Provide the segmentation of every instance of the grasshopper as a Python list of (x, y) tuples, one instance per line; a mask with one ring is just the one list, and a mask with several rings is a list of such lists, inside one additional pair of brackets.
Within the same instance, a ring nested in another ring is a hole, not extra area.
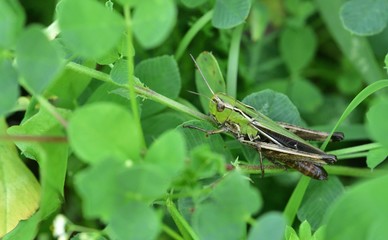
[[(264, 176), (264, 168), (262, 160), (263, 156), (275, 164), (279, 164), (285, 167), (292, 168), (309, 177), (320, 180), (326, 180), (328, 175), (322, 165), (335, 163), (337, 159), (335, 155), (328, 154), (307, 142), (308, 140), (319, 141), (324, 141), (329, 135), (329, 133), (312, 130), (284, 123), (278, 123), (251, 107), (223, 93), (214, 93), (193, 56), (191, 56), (201, 76), (212, 94), (209, 104), (209, 113), (213, 120), (219, 128), (215, 130), (208, 130), (192, 126), (184, 126), (205, 132), (208, 135), (220, 133), (230, 133), (240, 142), (254, 148), (258, 151), (261, 171)], [(344, 138), (344, 134), (340, 132), (335, 132), (331, 137), (331, 141), (340, 141)]]

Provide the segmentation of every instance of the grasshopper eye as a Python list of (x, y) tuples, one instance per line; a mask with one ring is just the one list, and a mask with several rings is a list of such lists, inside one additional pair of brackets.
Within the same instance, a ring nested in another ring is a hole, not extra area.
[(219, 112), (223, 112), (225, 108), (225, 104), (222, 102), (217, 102), (216, 107), (217, 105), (217, 111)]

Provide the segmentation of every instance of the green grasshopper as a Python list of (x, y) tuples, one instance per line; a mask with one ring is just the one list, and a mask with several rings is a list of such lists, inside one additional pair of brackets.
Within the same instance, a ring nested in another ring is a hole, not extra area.
[[(327, 180), (327, 173), (322, 166), (326, 164), (331, 164), (336, 162), (337, 160), (335, 155), (328, 154), (307, 142), (306, 140), (321, 141), (325, 140), (329, 135), (329, 133), (312, 130), (284, 123), (278, 123), (261, 113), (257, 111), (252, 107), (241, 102), (223, 93), (214, 93), (193, 56), (191, 56), (199, 72), (210, 91), (212, 95), (209, 104), (209, 112), (212, 118), (219, 128), (215, 130), (208, 130), (192, 126), (184, 126), (202, 131), (209, 135), (223, 132), (232, 134), (238, 141), (254, 148), (258, 151), (262, 175), (264, 175), (264, 169), (262, 161), (262, 155), (273, 163), (294, 169), (309, 177), (320, 180)], [(343, 133), (335, 132), (331, 137), (331, 141), (341, 141), (344, 137)]]

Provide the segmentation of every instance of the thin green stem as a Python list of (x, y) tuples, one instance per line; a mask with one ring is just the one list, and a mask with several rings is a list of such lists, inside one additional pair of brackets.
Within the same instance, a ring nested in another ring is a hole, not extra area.
[(294, 190), (283, 212), (285, 218), (287, 222), (287, 225), (292, 226), (293, 223), (300, 205), (303, 199), (306, 190), (309, 184), (311, 179), (309, 177), (303, 176), (302, 176)]
[(66, 68), (75, 72), (86, 75), (90, 77), (104, 82), (108, 82), (117, 86), (121, 87), (121, 85), (113, 81), (112, 81), (111, 77), (107, 74), (91, 68), (84, 66), (74, 62), (69, 62), (66, 64)]
[(123, 7), (126, 26), (127, 47), (127, 51), (128, 77), (128, 84), (129, 96), (131, 105), (131, 109), (137, 125), (137, 127), (140, 131), (141, 135), (141, 140), (143, 148), (147, 147), (146, 146), (141, 124), (137, 101), (135, 92), (134, 69), (134, 50), (132, 40), (132, 24), (130, 12), (130, 8), (129, 4), (128, 4)]
[(239, 54), (240, 48), (241, 36), (243, 31), (244, 25), (245, 24), (240, 24), (240, 25), (236, 27), (233, 31), (229, 53), (228, 63), (227, 76), (226, 78), (227, 82), (227, 94), (232, 97), (236, 98), (237, 90), (237, 86), (238, 64)]
[(167, 199), (166, 200), (166, 206), (170, 214), (181, 233), (184, 239), (188, 239), (199, 240), (199, 238), (193, 230), (189, 224), (180, 213), (176, 207), (173, 201), (169, 198)]
[[(212, 122), (210, 117), (197, 111), (182, 104), (173, 100), (142, 86), (135, 86), (135, 92), (143, 97), (159, 103), (171, 108), (177, 111), (185, 113), (193, 117), (198, 119), (207, 121)], [(114, 82), (112, 80), (108, 74), (101, 72), (95, 70), (81, 65), (73, 62), (69, 62), (66, 66), (67, 69), (84, 74), (92, 78), (113, 84), (119, 87), (123, 88), (127, 87)]]
[(86, 227), (78, 225), (72, 224), (72, 223), (68, 225), (67, 224), (68, 231), (71, 232), (91, 232), (102, 233), (102, 231), (97, 229)]
[(196, 21), (182, 39), (175, 53), (175, 58), (178, 62), (180, 59), (190, 43), (196, 35), (211, 19), (213, 15), (213, 10), (211, 10), (203, 15), (203, 16)]
[(367, 156), (368, 152), (358, 152), (360, 153), (355, 153), (349, 154), (338, 156), (337, 157), (338, 160), (344, 160), (358, 158), (362, 158)]
[(338, 155), (343, 155), (360, 152), (367, 151), (374, 149), (380, 148), (381, 146), (381, 144), (377, 143), (368, 143), (370, 144), (366, 144), (358, 146), (346, 148), (341, 149), (328, 152), (331, 154)]
[(163, 224), (162, 227), (163, 231), (169, 236), (173, 239), (178, 240), (183, 240), (183, 238), (177, 233), (169, 227), (168, 226)]
[(324, 143), (322, 144), (321, 149), (325, 149), (330, 139), (330, 138), (334, 132), (338, 127), (349, 115), (354, 109), (368, 97), (372, 94), (384, 88), (388, 87), (388, 80), (380, 80), (378, 81), (373, 83), (368, 86), (361, 91), (351, 102), (345, 110), (339, 119)]
[(383, 169), (376, 169), (372, 170), (367, 168), (358, 168), (343, 166), (325, 166), (325, 168), (330, 174), (346, 176), (355, 177), (376, 177), (386, 175), (388, 174), (388, 171)]
[(67, 128), (68, 124), (68, 122), (57, 112), (56, 108), (47, 101), (44, 97), (40, 95), (36, 95), (36, 98), (42, 107), (44, 107), (49, 113), (53, 115), (58, 122), (66, 128)]

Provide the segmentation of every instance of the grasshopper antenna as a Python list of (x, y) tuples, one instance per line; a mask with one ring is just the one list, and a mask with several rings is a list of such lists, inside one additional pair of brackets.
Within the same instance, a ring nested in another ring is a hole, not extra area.
[(191, 57), (194, 62), (196, 67), (200, 73), (200, 74), (204, 80), (207, 86), (212, 94), (215, 95), (215, 94), (211, 88), (209, 84), (204, 75), (195, 59), (192, 55), (191, 53), (190, 55)]
[(188, 90), (187, 92), (188, 92), (195, 95), (206, 98), (210, 101), (212, 99), (207, 96), (203, 94), (198, 93), (193, 91)]

